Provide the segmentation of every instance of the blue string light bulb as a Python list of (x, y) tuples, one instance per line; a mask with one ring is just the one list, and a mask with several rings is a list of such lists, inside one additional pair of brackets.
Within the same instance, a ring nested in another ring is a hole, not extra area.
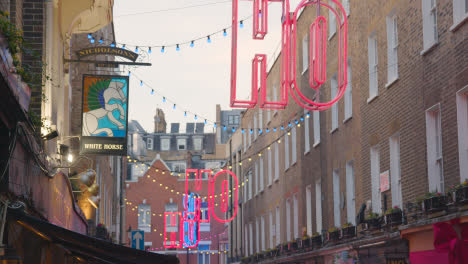
[(151, 51), (151, 47), (148, 47), (148, 53), (151, 54), (152, 50)]
[(151, 95), (155, 94), (154, 93), (154, 89), (151, 89)]
[(128, 74), (129, 78), (131, 76), (131, 72), (129, 70)]
[(173, 105), (173, 110), (177, 109), (176, 108), (176, 104)]
[(162, 53), (164, 53), (165, 49), (164, 45), (163, 47), (162, 45), (161, 52)]
[(207, 120), (205, 118), (204, 124), (206, 125), (207, 124)]
[(223, 126), (223, 130), (226, 130), (227, 129), (225, 125)]
[(163, 102), (165, 103), (166, 102), (166, 98), (164, 96), (163, 98)]
[(90, 40), (90, 43), (94, 43), (95, 42), (95, 38), (93, 36)]
[(217, 126), (216, 122), (215, 124), (214, 122), (214, 128), (218, 127)]
[(223, 36), (226, 37), (227, 36), (227, 32), (225, 28), (223, 31)]
[(102, 44), (103, 42), (102, 36), (99, 40), (99, 43)]
[(239, 25), (241, 29), (242, 28), (244, 27), (243, 20), (241, 20)]
[(194, 118), (196, 121), (198, 119), (197, 115), (195, 115)]
[(194, 41), (192, 39), (190, 46), (192, 49), (194, 46)]
[(185, 110), (184, 115), (186, 118), (187, 116), (187, 112)]
[(241, 133), (244, 134), (245, 132), (245, 130), (243, 129), (241, 129)]
[(140, 86), (143, 86), (143, 81), (140, 81)]
[(180, 51), (180, 48), (178, 43), (176, 46), (176, 51)]
[(115, 42), (113, 42), (109, 45), (112, 47), (115, 47)]
[(126, 45), (124, 43), (122, 46), (122, 49), (126, 49)]
[(135, 48), (135, 52), (138, 53), (139, 49), (137, 45)]
[(92, 38), (92, 34), (90, 33), (87, 35), (88, 39), (91, 39)]
[(207, 37), (207, 42), (210, 43), (211, 43), (211, 39), (209, 34)]

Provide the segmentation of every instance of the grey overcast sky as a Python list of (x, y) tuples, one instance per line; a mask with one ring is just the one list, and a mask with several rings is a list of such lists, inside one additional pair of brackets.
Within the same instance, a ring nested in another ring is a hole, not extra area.
[[(206, 39), (195, 42), (195, 47), (191, 48), (187, 45), (180, 47), (180, 51), (176, 51), (174, 47), (168, 48), (162, 54), (159, 49), (154, 48), (150, 56), (151, 67), (140, 67), (132, 71), (147, 84), (154, 88), (155, 92), (163, 95), (177, 103), (175, 111), (169, 103), (163, 103), (160, 96), (151, 95), (151, 89), (145, 85), (141, 87), (138, 79), (132, 74), (130, 84), (129, 120), (138, 120), (148, 132), (153, 132), (153, 117), (157, 107), (162, 108), (166, 115), (166, 122), (195, 122), (193, 115), (184, 116), (184, 109), (205, 117), (209, 120), (215, 120), (215, 105), (220, 104), (223, 109), (230, 109), (229, 102), (231, 51), (231, 30), (227, 29), (227, 38), (222, 33), (212, 37), (212, 43), (207, 43)], [(114, 24), (117, 42), (134, 46), (163, 45), (188, 41), (195, 38), (204, 37), (214, 32), (231, 26), (232, 1), (220, 0), (119, 0), (114, 2)], [(269, 32), (264, 41), (252, 39), (252, 17), (244, 21), (244, 28), (239, 28), (238, 43), (238, 92), (241, 98), (249, 97), (251, 74), (251, 61), (256, 53), (266, 54), (268, 65), (272, 63), (274, 52), (278, 53), (281, 34), (281, 3), (271, 3), (269, 7)], [(252, 16), (252, 8), (251, 1), (239, 0), (239, 19)], [(295, 7), (300, 0), (293, 0), (291, 6)], [(205, 131), (212, 131), (211, 125)], [(188, 8), (197, 5), (201, 6)]]

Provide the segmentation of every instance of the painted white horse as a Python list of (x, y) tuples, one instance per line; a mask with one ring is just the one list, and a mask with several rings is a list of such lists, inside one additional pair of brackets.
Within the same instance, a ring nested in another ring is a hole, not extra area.
[(126, 98), (122, 90), (124, 83), (116, 81), (109, 82), (109, 87), (103, 92), (103, 96), (105, 104), (105, 108), (101, 108), (90, 111), (83, 114), (83, 130), (82, 132), (83, 136), (91, 136), (96, 135), (103, 132), (108, 136), (112, 137), (114, 132), (109, 128), (104, 128), (98, 129), (98, 121), (103, 118), (107, 115), (108, 119), (120, 129), (124, 129), (125, 125), (120, 121), (116, 119), (113, 115), (113, 111), (117, 108), (119, 112), (121, 121), (125, 119), (125, 112), (121, 104), (117, 103), (109, 104), (109, 101), (113, 99), (121, 101), (123, 105), (126, 101)]

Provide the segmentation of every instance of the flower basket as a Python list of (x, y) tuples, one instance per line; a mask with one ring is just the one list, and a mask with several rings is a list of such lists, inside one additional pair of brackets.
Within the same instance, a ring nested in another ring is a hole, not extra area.
[(308, 248), (312, 247), (312, 242), (311, 238), (307, 237), (305, 238), (303, 238), (302, 241), (302, 248)]
[(355, 226), (346, 226), (348, 227), (343, 227), (342, 230), (342, 234), (344, 238), (351, 238), (356, 236), (356, 230)]
[(277, 248), (275, 248), (271, 250), (270, 253), (270, 257), (274, 257), (279, 255), (279, 249)]
[(329, 231), (328, 234), (328, 239), (331, 241), (338, 241), (340, 237), (340, 230), (336, 230), (332, 231)]
[(371, 218), (366, 220), (367, 225), (367, 229), (372, 230), (376, 230), (381, 229), (381, 218), (379, 217), (375, 218)]
[(289, 243), (286, 243), (282, 245), (281, 252), (284, 253), (288, 252), (290, 250), (289, 247)]
[(385, 215), (385, 220), (387, 224), (393, 226), (402, 224), (402, 212), (396, 212), (392, 213)]
[(97, 226), (96, 229), (96, 238), (103, 239), (107, 239), (107, 229), (103, 226)]
[(467, 204), (468, 202), (468, 186), (463, 186), (455, 191), (455, 202), (458, 204)]
[(322, 246), (322, 236), (320, 235), (316, 235), (311, 238), (312, 244), (314, 248), (317, 248)]
[(446, 200), (446, 196), (442, 195), (438, 196), (434, 196), (427, 198), (426, 197), (423, 201), (423, 208), (425, 212), (429, 213), (441, 211), (445, 209), (446, 207), (447, 202)]
[(298, 240), (294, 241), (291, 241), (290, 244), (290, 249), (295, 250), (299, 249), (299, 245)]

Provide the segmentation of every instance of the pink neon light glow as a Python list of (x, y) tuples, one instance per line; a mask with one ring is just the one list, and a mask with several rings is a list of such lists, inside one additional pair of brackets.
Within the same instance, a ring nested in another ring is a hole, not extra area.
[[(291, 27), (291, 47), (296, 47), (297, 33), (297, 17), (299, 10), (308, 5), (318, 4), (328, 8), (335, 16), (339, 26), (338, 34), (339, 46), (339, 54), (338, 58), (339, 64), (338, 77), (338, 91), (333, 100), (323, 103), (318, 102), (318, 98), (314, 101), (307, 98), (298, 88), (296, 80), (296, 49), (291, 49), (291, 78), (290, 87), (291, 95), (293, 98), (300, 106), (309, 110), (324, 110), (329, 108), (343, 96), (347, 83), (347, 34), (347, 18), (345, 10), (339, 1), (335, 0), (329, 0), (334, 2), (338, 9), (333, 8), (331, 5), (323, 2), (310, 2), (307, 0), (302, 0), (296, 9), (293, 15)], [(315, 41), (320, 41), (316, 37)], [(326, 63), (325, 59), (322, 64)]]
[(268, 28), (268, 18), (267, 20), (268, 14), (268, 0), (253, 0), (253, 39), (264, 39), (265, 35), (267, 34)]
[[(284, 109), (288, 103), (288, 96), (290, 91), (293, 99), (302, 107), (309, 110), (324, 110), (329, 108), (343, 96), (347, 85), (347, 15), (339, 0), (328, 0), (318, 1), (302, 0), (296, 8), (291, 19), (289, 0), (253, 0), (254, 18), (253, 39), (263, 39), (266, 33), (267, 17), (267, 8), (268, 2), (282, 2), (283, 14), (282, 18), (281, 57), (281, 75), (280, 100), (276, 102), (267, 101), (267, 88), (260, 85), (260, 108), (273, 109)], [(316, 90), (316, 99), (312, 100), (306, 97), (299, 89), (296, 80), (296, 53), (297, 21), (298, 11), (309, 5), (316, 5), (328, 8), (335, 16), (339, 26), (338, 35), (338, 91), (332, 100), (325, 102), (319, 102), (318, 93), (320, 87), (326, 80), (327, 20), (321, 15), (311, 24), (310, 33), (309, 84), (311, 88)], [(231, 62), (231, 107), (244, 108), (255, 108), (258, 98), (258, 81), (258, 67), (252, 71), (252, 83), (251, 100), (237, 100), (236, 96), (237, 66), (237, 34), (238, 12), (238, 0), (232, 0), (232, 26), (233, 34), (232, 39)], [(260, 63), (256, 55), (253, 63)], [(337, 8), (332, 7), (331, 2), (335, 4)], [(262, 58), (260, 62), (267, 61)], [(264, 69), (261, 69), (261, 77)]]
[[(224, 223), (232, 221), (237, 214), (238, 204), (237, 206), (238, 196), (238, 179), (236, 175), (232, 172), (227, 170), (223, 170), (219, 172), (213, 177), (212, 184), (216, 183), (216, 178), (221, 175), (226, 173), (233, 177), (235, 182), (234, 187), (235, 185), (234, 192), (235, 197), (234, 204), (234, 212), (231, 218), (227, 219), (222, 219), (215, 214), (214, 207), (214, 201), (212, 198), (210, 206), (211, 212), (214, 218), (219, 222)], [(213, 192), (209, 195), (214, 196), (214, 192)]]
[(310, 41), (309, 72), (309, 85), (314, 89), (318, 89), (326, 80), (326, 58), (327, 36), (327, 24), (326, 20), (323, 16), (319, 16), (311, 25), (310, 30), (310, 38), (312, 38)]
[(176, 232), (169, 232), (170, 234), (170, 243), (168, 246), (167, 241), (168, 236), (167, 238), (168, 233), (167, 228), (167, 221), (168, 215), (170, 218), (170, 226), (172, 227), (176, 227), (178, 223), (177, 218), (178, 216), (180, 219), (181, 213), (179, 212), (165, 212), (164, 215), (164, 248), (181, 248), (182, 246), (182, 234), (181, 230), (183, 230), (182, 223), (182, 221), (179, 221), (180, 225), (178, 231), (179, 235), (179, 239), (178, 240), (176, 239), (177, 235)]

